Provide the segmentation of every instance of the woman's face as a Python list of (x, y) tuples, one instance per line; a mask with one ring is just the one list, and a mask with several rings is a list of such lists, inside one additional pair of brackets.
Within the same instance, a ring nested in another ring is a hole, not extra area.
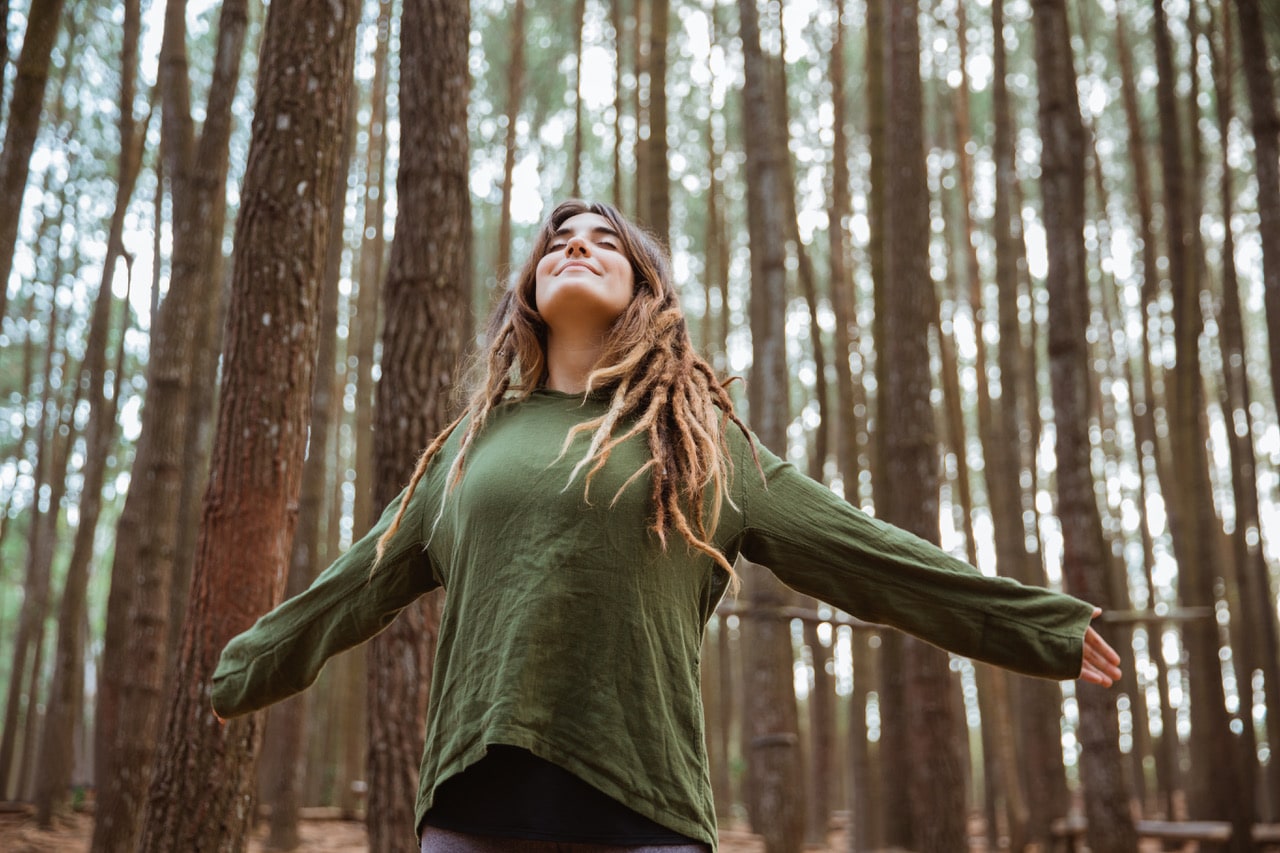
[(630, 303), (634, 288), (634, 276), (629, 258), (624, 254), (620, 237), (606, 217), (593, 213), (581, 213), (568, 218), (561, 224), (535, 269), (535, 298), (538, 312), (553, 334), (602, 336)]

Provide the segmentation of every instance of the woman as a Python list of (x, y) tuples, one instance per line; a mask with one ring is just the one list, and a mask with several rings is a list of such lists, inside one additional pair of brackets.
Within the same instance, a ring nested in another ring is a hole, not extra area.
[(491, 319), (485, 374), (464, 413), (424, 451), (408, 487), (370, 531), (300, 596), (285, 602), (227, 645), (214, 678), (213, 707), (224, 717), (260, 708), (310, 685), (329, 656), (370, 638), (416, 597), (439, 585), (448, 589), (437, 648), (416, 818), (423, 852), (626, 850), (700, 851), (717, 845), (699, 694), (698, 657), (704, 626), (735, 577), (732, 565), (738, 554), (769, 567), (792, 587), (866, 620), (890, 624), (952, 651), (1033, 675), (1111, 685), (1120, 659), (1088, 624), (1101, 611), (1070, 597), (985, 576), (923, 540), (866, 516), (754, 442), (709, 366), (693, 351), (662, 247), (608, 206), (573, 201), (560, 205), (541, 229), (534, 251)]

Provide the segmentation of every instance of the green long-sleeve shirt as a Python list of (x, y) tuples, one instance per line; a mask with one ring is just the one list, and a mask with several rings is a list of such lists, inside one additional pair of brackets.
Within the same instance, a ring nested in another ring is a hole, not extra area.
[[(399, 500), (386, 510), (378, 524), (300, 595), (281, 604), (228, 644), (214, 676), (213, 706), (224, 718), (262, 708), (312, 684), (327, 658), (375, 635), (415, 598), (441, 584), (448, 590), (439, 633), (417, 807), (419, 826), (439, 784), (481, 758), (488, 744), (517, 745), (567, 769), (635, 811), (684, 835), (717, 845), (699, 686), (699, 654), (704, 628), (726, 587), (727, 574), (672, 534), (664, 551), (650, 528), (649, 483), (639, 478), (610, 506), (620, 485), (647, 460), (647, 447), (639, 437), (618, 446), (584, 498), (582, 475), (569, 484), (569, 474), (588, 446), (584, 435), (556, 462), (568, 428), (605, 410), (605, 400), (541, 390), (495, 410), (470, 450), (462, 482), (446, 496), (445, 475), (457, 452), (460, 429), (446, 444), (420, 483), (381, 567), (370, 577), (375, 542), (388, 527)], [(714, 541), (732, 561), (738, 554), (767, 566), (788, 585), (865, 620), (889, 624), (951, 651), (1032, 675), (1072, 679), (1079, 671), (1091, 606), (1065, 595), (986, 576), (923, 540), (868, 516), (759, 446), (764, 477), (757, 471), (746, 439), (733, 427), (728, 432), (735, 473)]]

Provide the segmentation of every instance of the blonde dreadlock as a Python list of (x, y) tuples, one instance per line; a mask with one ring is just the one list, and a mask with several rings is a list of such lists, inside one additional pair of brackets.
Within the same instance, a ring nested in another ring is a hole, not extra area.
[[(646, 471), (651, 477), (652, 527), (663, 545), (672, 530), (727, 571), (735, 587), (739, 579), (724, 554), (711, 543), (732, 472), (725, 432), (731, 422), (746, 435), (755, 457), (749, 433), (736, 414), (731, 399), (709, 364), (695, 352), (674, 290), (668, 255), (658, 241), (622, 217), (611, 205), (573, 200), (560, 204), (544, 224), (514, 286), (506, 291), (489, 320), (484, 378), (471, 396), (465, 414), (446, 427), (421, 455), (397, 514), (377, 544), (376, 569), (429, 463), (463, 420), (470, 417), (447, 477), (449, 491), (460, 481), (467, 453), (493, 409), (509, 398), (523, 400), (545, 382), (547, 327), (535, 306), (535, 270), (563, 222), (580, 213), (594, 213), (607, 219), (620, 236), (621, 250), (631, 261), (634, 283), (633, 299), (613, 325), (598, 363), (588, 376), (585, 395), (597, 389), (610, 389), (610, 404), (606, 413), (574, 426), (566, 436), (559, 457), (563, 457), (578, 434), (591, 433), (589, 448), (570, 474), (570, 483), (586, 467), (584, 495), (617, 446), (636, 436), (645, 435), (652, 458), (624, 482), (614, 500)], [(634, 422), (619, 434), (616, 427), (630, 418)], [(712, 493), (709, 513), (705, 501), (708, 487)]]

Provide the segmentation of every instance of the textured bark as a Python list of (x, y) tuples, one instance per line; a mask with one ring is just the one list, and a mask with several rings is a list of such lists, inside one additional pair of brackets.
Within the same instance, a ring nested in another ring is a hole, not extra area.
[(199, 324), (207, 316), (219, 282), (211, 278), (220, 258), (232, 106), (247, 25), (247, 9), (243, 0), (228, 0), (221, 8), (214, 76), (199, 142), (193, 135), (185, 52), (185, 0), (172, 0), (166, 8), (159, 83), (163, 101), (162, 154), (173, 189), (173, 249), (168, 296), (153, 318), (145, 402), (128, 497), (118, 524), (96, 724), (98, 760), (95, 765), (100, 791), (91, 850), (97, 852), (134, 850), (142, 820), (161, 717), (161, 693), (168, 670), (170, 600), (188, 445), (187, 429)]
[[(56, 437), (60, 412), (51, 378), (53, 366), (58, 360), (60, 314), (57, 302), (57, 285), (61, 280), (61, 255), (55, 262), (56, 276), (46, 323), (46, 345), (39, 415), (35, 430), (36, 442), (31, 505), (28, 512), (27, 545), (23, 584), (23, 594), (13, 646), (0, 749), (0, 800), (15, 799), (21, 780), (18, 772), (17, 750), (21, 743), (19, 732), (25, 728), (25, 720), (36, 708), (36, 697), (29, 694), (26, 683), (28, 674), (39, 668), (33, 663), (28, 668), (28, 661), (37, 656), (45, 618), (49, 607), (53, 528), (48, 519), (58, 514), (58, 505), (51, 498), (46, 509), (41, 509), (39, 497), (46, 486), (57, 488), (56, 468), (57, 444)], [(67, 200), (63, 199), (59, 206), (57, 229), (61, 233)], [(65, 350), (60, 357), (65, 364)]]
[(123, 250), (122, 237), (125, 214), (133, 194), (140, 166), (146, 122), (138, 133), (133, 110), (141, 13), (139, 0), (129, 0), (125, 3), (120, 94), (120, 159), (115, 207), (110, 226), (107, 249), (85, 350), (85, 358), (79, 381), (89, 407), (85, 436), (86, 456), (78, 511), (79, 519), (66, 575), (60, 609), (53, 676), (42, 740), (36, 788), (37, 820), (42, 827), (51, 827), (53, 813), (66, 811), (72, 774), (74, 733), (83, 700), (85, 639), (81, 632), (86, 612), (87, 588), (108, 457), (115, 440), (124, 337), (129, 319), (128, 296), (123, 302), (119, 352), (115, 372), (115, 392), (108, 401), (105, 396), (107, 342), (115, 267)]
[[(1157, 239), (1155, 230), (1147, 148), (1125, 21), (1117, 17), (1116, 39), (1128, 133), (1128, 144), (1134, 181), (1134, 193), (1142, 242), (1142, 282), (1139, 301), (1143, 333), (1141, 341), (1142, 384), (1132, 383), (1134, 426), (1139, 468), (1145, 473), (1138, 481), (1138, 505), (1147, 506), (1147, 471), (1154, 471), (1163, 491), (1168, 480), (1156, 429), (1155, 412), (1157, 402), (1151, 349), (1150, 308), (1159, 279), (1156, 257)], [(1165, 815), (1171, 819), (1174, 814), (1174, 791), (1179, 788), (1179, 746), (1176, 734), (1176, 716), (1169, 697), (1168, 667), (1162, 654), (1154, 654), (1163, 733), (1155, 750), (1157, 783)], [(1153, 607), (1157, 601), (1153, 574), (1155, 559), (1153, 534), (1145, 513), (1140, 529), (1149, 603)], [(1163, 626), (1157, 623), (1148, 628), (1149, 646), (1158, 650)]]
[(615, 58), (614, 119), (614, 133), (612, 149), (612, 202), (615, 208), (623, 209), (622, 141), (623, 137), (622, 126), (624, 93), (623, 30), (623, 22), (622, 1), (610, 3), (610, 18), (613, 34), (613, 41)]
[(0, 319), (7, 313), (7, 284), (11, 273), (19, 222), (23, 208), (22, 201), (28, 178), (31, 157), (40, 126), (40, 118), (48, 79), (51, 54), (57, 36), (64, 0), (33, 0), (27, 11), (27, 27), (17, 62), (17, 72), (8, 109), (6, 133), (3, 146), (0, 150)]
[(670, 189), (667, 132), (668, 123), (666, 87), (667, 75), (668, 20), (670, 12), (670, 0), (647, 0), (649, 13), (648, 50), (649, 95), (648, 102), (647, 176), (645, 194), (647, 205), (642, 212), (641, 220), (666, 246), (670, 239)]
[[(404, 4), (400, 86), (401, 125), (404, 136), (419, 143), (402, 149), (397, 184), (399, 214), (385, 291), (386, 320), (382, 338), (383, 364), (376, 405), (374, 498), (379, 508), (391, 502), (407, 480), (416, 456), (451, 419), (448, 402), (471, 326), (471, 227), (467, 135), (469, 5), (463, 0), (409, 0)], [(369, 645), (369, 842), (372, 853), (418, 850), (413, 822), (418, 764), (422, 754), (428, 696), (441, 599), (439, 592), (409, 608)]]
[(224, 643), (281, 600), (296, 515), (315, 363), (320, 289), (332, 201), (350, 88), (346, 76), (353, 59), (358, 7), (303, 0), (278, 0), (269, 8), (262, 45), (254, 120), (236, 234), (221, 399), (210, 484), (206, 499), (175, 688), (171, 694), (139, 850), (242, 851), (253, 812), (253, 768), (260, 736), (261, 714), (219, 723), (208, 704), (211, 677)]
[(510, 55), (508, 61), (507, 81), (508, 85), (506, 106), (504, 113), (506, 118), (504, 167), (502, 186), (502, 206), (498, 237), (498, 252), (496, 269), (499, 281), (504, 283), (513, 272), (511, 268), (511, 202), (517, 138), (516, 127), (522, 101), (525, 72), (524, 52), (526, 0), (515, 0), (511, 13)]
[[(762, 566), (743, 564), (744, 595), (753, 614), (744, 623), (744, 738), (748, 771), (748, 812), (754, 831), (764, 836), (767, 853), (798, 853), (802, 845), (804, 824), (797, 708), (793, 688), (793, 655), (788, 621), (776, 613), (789, 600), (789, 592)], [(751, 248), (751, 289), (750, 312), (753, 354), (748, 389), (749, 415), (758, 436), (765, 445), (785, 456), (788, 415), (784, 324), (786, 276), (782, 241), (777, 238), (787, 233), (784, 170), (769, 133), (745, 133), (748, 229)], [(743, 91), (743, 127), (757, 129), (775, 127), (755, 0), (739, 0), (745, 75)]]
[[(1280, 116), (1276, 104), (1274, 72), (1270, 70), (1266, 34), (1259, 0), (1236, 0), (1240, 37), (1240, 53), (1249, 103), (1258, 189), (1259, 230), (1262, 244), (1265, 308), (1269, 338), (1270, 375), (1280, 378)], [(1280, 410), (1280, 382), (1273, 381), (1273, 392)]]
[(632, 22), (631, 28), (633, 67), (635, 83), (632, 95), (636, 134), (633, 144), (634, 176), (633, 214), (638, 221), (646, 223), (650, 199), (652, 165), (650, 161), (651, 147), (647, 142), (649, 134), (650, 41), (647, 36), (651, 23), (651, 11), (654, 0), (633, 0), (630, 17)]
[[(929, 196), (926, 182), (922, 92), (919, 65), (918, 2), (889, 4), (886, 17), (889, 100), (896, 105), (893, 144), (888, 147), (884, 174), (893, 187), (885, 209), (886, 254), (883, 334), (877, 345), (883, 362), (879, 392), (880, 434), (886, 457), (885, 482), (893, 487), (878, 493), (878, 517), (936, 543), (939, 537), (937, 441), (930, 395), (932, 386), (927, 341), (931, 316), (937, 316), (928, 264), (929, 228)], [(898, 717), (910, 733), (902, 751), (895, 751), (893, 742), (885, 744), (896, 762), (906, 762), (908, 812), (913, 836), (906, 846), (925, 851), (952, 851), (965, 848), (965, 780), (959, 747), (962, 732), (946, 654), (920, 641), (899, 635), (903, 684), (902, 705), (884, 708), (884, 717)], [(899, 799), (885, 803), (891, 811), (902, 805)], [(901, 798), (904, 790), (890, 790), (891, 797)], [(886, 659), (886, 671), (896, 664)], [(902, 843), (891, 834), (890, 843)]]
[(836, 0), (835, 9), (837, 20), (831, 48), (829, 71), (833, 113), (833, 131), (830, 203), (828, 215), (828, 255), (830, 282), (830, 299), (835, 321), (833, 336), (836, 397), (831, 427), (837, 467), (844, 486), (844, 496), (851, 504), (859, 505), (858, 489), (860, 468), (858, 456), (860, 421), (855, 408), (864, 401), (859, 398), (860, 384), (855, 381), (852, 361), (859, 356), (857, 345), (859, 334), (855, 290), (849, 254), (848, 234), (846, 221), (852, 213), (847, 125), (848, 121), (845, 87), (845, 0)]
[[(1264, 681), (1267, 741), (1280, 746), (1280, 641), (1277, 637), (1277, 612), (1261, 535), (1256, 459), (1252, 439), (1254, 432), (1249, 385), (1246, 370), (1247, 360), (1233, 230), (1230, 226), (1234, 213), (1235, 191), (1226, 146), (1221, 147), (1220, 205), (1223, 224), (1221, 299), (1219, 340), (1223, 367), (1222, 406), (1230, 427), (1226, 430), (1231, 463), (1235, 524), (1231, 538), (1235, 559), (1239, 597), (1245, 609), (1241, 619), (1244, 641), (1237, 647), (1243, 661), (1242, 683), (1249, 683), (1252, 672), (1262, 670)], [(1222, 6), (1222, 26), (1216, 28), (1222, 45), (1214, 44), (1213, 65), (1219, 133), (1226, 139), (1232, 119), (1233, 82), (1225, 58), (1232, 55), (1232, 34), (1229, 3)], [(1270, 761), (1265, 770), (1268, 813), (1260, 817), (1273, 821), (1280, 817), (1280, 761)]]
[(572, 158), (570, 166), (571, 172), (571, 187), (569, 195), (574, 198), (581, 196), (581, 164), (583, 153), (583, 121), (582, 76), (583, 33), (585, 22), (586, 0), (576, 0), (573, 19), (576, 23), (574, 92), (574, 104), (575, 114)]
[[(1084, 223), (1084, 131), (1079, 111), (1065, 5), (1061, 0), (1036, 0), (1033, 8), (1040, 101), (1039, 124), (1042, 141), (1041, 184), (1049, 254), (1047, 282), (1052, 320), (1049, 330), (1050, 375), (1055, 417), (1058, 499), (1058, 512), (1063, 534), (1063, 574), (1069, 591), (1106, 608), (1110, 598), (1105, 574), (1108, 560), (1090, 465), (1088, 422), (1090, 386), (1086, 332), (1089, 308), (1085, 270)], [(1088, 826), (1088, 844), (1095, 853), (1134, 851), (1137, 845), (1118, 743), (1118, 722), (1114, 704), (1104, 689), (1080, 682), (1076, 690), (1081, 718), (1077, 734), (1082, 745), (1081, 772)]]
[(354, 383), (356, 396), (355, 415), (356, 492), (353, 507), (354, 528), (358, 537), (377, 520), (380, 508), (374, 506), (373, 490), (369, 488), (373, 475), (374, 445), (373, 402), (375, 390), (373, 372), (379, 325), (380, 296), (385, 275), (386, 245), (385, 238), (387, 119), (387, 73), (390, 32), (391, 1), (379, 6), (378, 40), (375, 56), (375, 74), (372, 83), (369, 130), (369, 143), (366, 154), (365, 185), (358, 293), (353, 301), (354, 311), (350, 323), (356, 365)]
[[(1027, 529), (1023, 519), (1026, 500), (1021, 484), (1023, 465), (1021, 448), (1031, 442), (1026, 410), (1035, 400), (1027, 400), (1021, 390), (1026, 386), (1021, 330), (1018, 315), (1018, 271), (1021, 243), (1015, 231), (1014, 200), (1017, 182), (1014, 148), (1015, 135), (1007, 81), (1003, 0), (992, 0), (992, 18), (994, 45), (993, 111), (994, 115), (993, 154), (996, 182), (992, 228), (995, 232), (998, 329), (999, 398), (993, 402), (989, 432), (984, 433), (983, 452), (999, 573), (1024, 583), (1045, 583), (1039, 564), (1027, 550)], [(1016, 779), (1006, 778), (1007, 785), (1020, 784), (1026, 795), (1024, 817), (1011, 826), (1011, 834), (1021, 822), (1022, 840), (1048, 847), (1051, 821), (1068, 810), (1060, 731), (1061, 693), (1059, 686), (1041, 679), (1009, 678), (1008, 689), (1017, 731), (1012, 742), (1021, 758)], [(1011, 838), (1011, 849), (1019, 849), (1016, 835)]]
[[(356, 128), (354, 107), (347, 109), (347, 125), (343, 133), (330, 207), (325, 264), (321, 288), (318, 346), (310, 408), (310, 418), (298, 509), (298, 524), (292, 541), (286, 598), (305, 592), (324, 565), (321, 545), (325, 505), (331, 401), (336, 358), (339, 289), (349, 171)], [(263, 796), (272, 806), (267, 846), (274, 850), (295, 850), (301, 842), (298, 828), (304, 778), (307, 765), (304, 747), (312, 727), (309, 712), (311, 696), (294, 696), (270, 711), (267, 724), (268, 742), (274, 763), (270, 790)], [(346, 79), (350, 104), (355, 105), (357, 94), (354, 84), (354, 64), (348, 64)]]
[[(1169, 511), (1169, 525), (1178, 564), (1178, 590), (1182, 605), (1215, 607), (1217, 515), (1214, 510), (1202, 421), (1205, 399), (1199, 354), (1199, 337), (1202, 327), (1197, 261), (1190, 256), (1192, 244), (1186, 168), (1181, 146), (1171, 46), (1162, 1), (1154, 0), (1162, 167), (1170, 285), (1176, 354), (1169, 391), (1169, 431), (1176, 488), (1165, 495)], [(1239, 757), (1225, 707), (1217, 621), (1204, 618), (1186, 625), (1183, 638), (1189, 657), (1192, 730), (1188, 804), (1193, 817), (1230, 819), (1235, 826), (1231, 849), (1243, 851), (1249, 846), (1254, 798), (1241, 796)]]
[(818, 632), (818, 622), (805, 620), (805, 642), (811, 653), (813, 680), (808, 698), (809, 724), (809, 751), (807, 763), (806, 834), (806, 843), (825, 846), (832, 806), (835, 801), (833, 760), (838, 753), (836, 747), (834, 678), (826, 668), (832, 661), (832, 648), (821, 643)]

